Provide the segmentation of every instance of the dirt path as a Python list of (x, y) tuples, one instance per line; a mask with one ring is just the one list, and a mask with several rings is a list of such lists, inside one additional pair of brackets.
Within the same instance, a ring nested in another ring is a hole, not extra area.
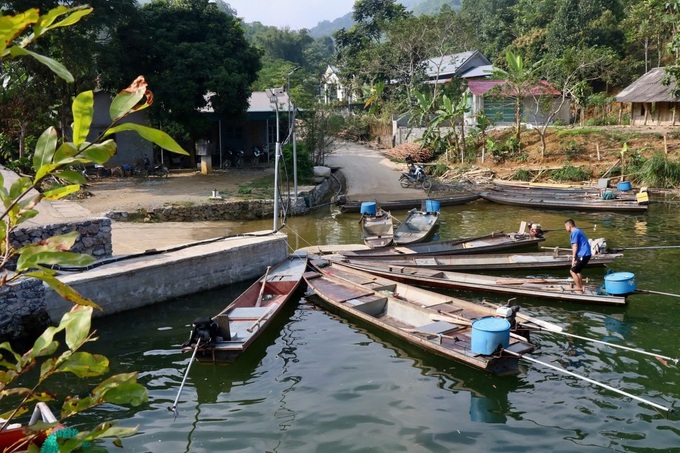
[(333, 153), (326, 158), (326, 164), (331, 167), (336, 167), (340, 168), (347, 181), (346, 195), (348, 200), (355, 201), (372, 200), (387, 201), (405, 199), (420, 199), (426, 196), (422, 189), (408, 188), (402, 188), (399, 182), (400, 173), (406, 170), (403, 164), (396, 164), (385, 157), (380, 151), (357, 144), (347, 142), (339, 145)]
[(176, 204), (196, 204), (207, 203), (214, 189), (218, 191), (224, 198), (241, 198), (237, 188), (241, 185), (273, 174), (273, 169), (255, 168), (237, 169), (215, 170), (207, 175), (194, 171), (172, 172), (168, 178), (117, 178), (107, 177), (94, 179), (88, 182), (86, 189), (88, 196), (74, 201), (96, 215), (111, 211), (119, 211), (134, 212), (141, 209), (149, 210), (155, 208)]

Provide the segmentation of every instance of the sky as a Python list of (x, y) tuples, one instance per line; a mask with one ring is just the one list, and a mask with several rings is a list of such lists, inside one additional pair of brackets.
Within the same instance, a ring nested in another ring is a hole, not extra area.
[(225, 0), (231, 7), (237, 11), (237, 17), (242, 17), (246, 23), (258, 21), (265, 25), (281, 28), (288, 27), (294, 30), (305, 28), (311, 29), (321, 21), (326, 20), (331, 21), (352, 11), (355, 0)]

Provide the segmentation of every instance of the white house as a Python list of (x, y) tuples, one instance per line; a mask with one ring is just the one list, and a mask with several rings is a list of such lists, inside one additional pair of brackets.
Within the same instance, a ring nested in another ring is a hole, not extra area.
[(323, 75), (321, 83), (323, 88), (324, 104), (328, 105), (334, 102), (349, 103), (353, 103), (358, 102), (359, 99), (357, 95), (348, 92), (348, 90), (341, 81), (339, 75), (339, 69), (333, 65), (328, 65), (326, 70)]

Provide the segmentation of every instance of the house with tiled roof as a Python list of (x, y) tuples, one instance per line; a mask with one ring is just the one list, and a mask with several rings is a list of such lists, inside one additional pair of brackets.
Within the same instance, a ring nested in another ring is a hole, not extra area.
[[(472, 125), (476, 124), (476, 117), (482, 112), (497, 125), (506, 125), (513, 124), (515, 120), (515, 101), (518, 95), (508, 87), (506, 89), (504, 80), (476, 79), (467, 81), (467, 90), (470, 95), (470, 109), (465, 116), (466, 124)], [(521, 93), (522, 100), (521, 109), (523, 122), (535, 125), (543, 125), (548, 120), (548, 115), (559, 108), (558, 112), (552, 120), (568, 124), (570, 120), (570, 102), (565, 102), (560, 106), (562, 99), (562, 93), (544, 80)]]
[(673, 95), (677, 88), (677, 83), (673, 81), (666, 85), (664, 81), (666, 75), (665, 68), (659, 67), (651, 70), (639, 78), (619, 93), (616, 97), (617, 102), (630, 104), (630, 125), (666, 125), (675, 126), (678, 122), (678, 109), (680, 105), (680, 100)]

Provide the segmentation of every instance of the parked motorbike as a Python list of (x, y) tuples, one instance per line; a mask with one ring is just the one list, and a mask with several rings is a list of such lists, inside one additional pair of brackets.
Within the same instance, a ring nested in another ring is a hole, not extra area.
[(224, 160), (222, 166), (224, 168), (229, 168), (233, 166), (237, 168), (244, 168), (244, 151), (242, 150), (233, 151), (227, 148), (224, 153)]
[(409, 173), (402, 172), (399, 182), (404, 189), (410, 186), (416, 187), (420, 186), (425, 190), (429, 190), (432, 186), (432, 182), (425, 173), (423, 165), (416, 165), (411, 157), (407, 155), (406, 161), (409, 166)]
[(144, 167), (148, 176), (169, 177), (169, 172), (168, 168), (161, 164), (152, 164), (149, 158), (145, 156), (144, 161)]
[(266, 145), (261, 148), (257, 146), (253, 147), (253, 153), (252, 164), (255, 165), (261, 162), (269, 162), (269, 153), (268, 146)]

